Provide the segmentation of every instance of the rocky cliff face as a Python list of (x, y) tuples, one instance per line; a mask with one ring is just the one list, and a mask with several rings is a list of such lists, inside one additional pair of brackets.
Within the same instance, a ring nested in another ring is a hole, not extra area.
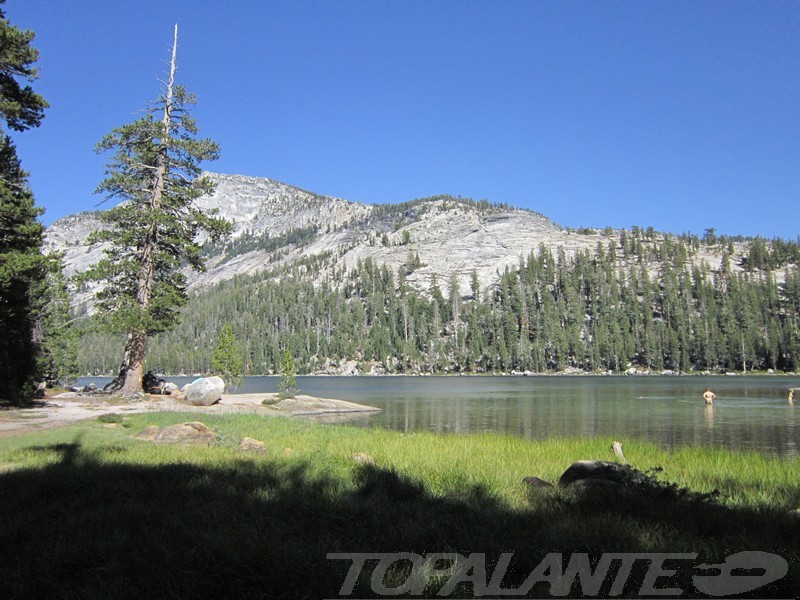
[(97, 262), (103, 255), (103, 245), (88, 246), (85, 239), (93, 232), (104, 227), (98, 216), (99, 212), (84, 212), (60, 218), (47, 229), (43, 248), (45, 252), (64, 252), (64, 259), (65, 273), (70, 276), (83, 271), (91, 265)]
[[(233, 223), (233, 232), (228, 242), (208, 247), (208, 270), (201, 274), (189, 274), (190, 288), (199, 289), (236, 276), (272, 272), (314, 257), (324, 257), (322, 275), (369, 258), (396, 271), (415, 260), (416, 266), (408, 276), (408, 283), (419, 290), (428, 290), (434, 275), (443, 287), (455, 272), (464, 294), (468, 294), (473, 270), (483, 289), (495, 282), (506, 267), (513, 268), (526, 256), (543, 245), (556, 252), (561, 248), (568, 256), (580, 250), (596, 250), (599, 241), (606, 247), (611, 238), (596, 233), (578, 233), (567, 231), (540, 214), (446, 197), (439, 197), (393, 206), (374, 206), (315, 194), (270, 179), (208, 173), (217, 185), (214, 193), (197, 201), (203, 209), (213, 209)], [(46, 249), (64, 252), (65, 271), (71, 275), (82, 271), (102, 257), (102, 247), (86, 245), (87, 234), (102, 226), (96, 213), (81, 213), (57, 220), (47, 231)], [(718, 266), (719, 257), (708, 255), (705, 259), (714, 267)]]
[(246, 234), (278, 236), (292, 229), (324, 226), (338, 228), (369, 215), (371, 206), (327, 196), (322, 196), (266, 178), (257, 178), (235, 175), (206, 173), (216, 184), (215, 194), (198, 199), (198, 205), (205, 210), (218, 210), (220, 215), (233, 223), (232, 239), (236, 239)]

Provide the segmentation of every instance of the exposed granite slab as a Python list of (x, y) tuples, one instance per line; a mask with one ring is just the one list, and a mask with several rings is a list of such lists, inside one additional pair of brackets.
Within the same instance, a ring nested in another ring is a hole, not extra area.
[[(140, 400), (132, 401), (105, 394), (98, 394), (89, 396), (68, 392), (44, 401), (37, 401), (30, 407), (0, 411), (0, 437), (66, 425), (84, 419), (93, 418), (110, 411), (124, 415), (151, 412), (185, 412), (203, 414), (257, 414), (269, 417), (294, 417), (341, 416), (365, 414), (380, 412), (378, 408), (341, 400), (299, 395), (294, 399), (279, 400), (276, 394), (266, 393), (244, 394), (223, 394), (220, 401), (210, 406), (194, 406), (177, 397), (146, 395)], [(270, 401), (266, 406), (264, 400)]]

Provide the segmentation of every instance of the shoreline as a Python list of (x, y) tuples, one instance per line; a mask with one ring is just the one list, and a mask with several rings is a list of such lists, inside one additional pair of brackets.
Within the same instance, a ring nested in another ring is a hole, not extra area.
[[(645, 378), (656, 377), (682, 378), (717, 377), (721, 378), (734, 377), (799, 377), (800, 373), (788, 372), (749, 371), (745, 373), (738, 371), (720, 373), (702, 372), (679, 373), (669, 372), (660, 372), (612, 373), (575, 371), (577, 372), (558, 372), (522, 373), (518, 372), (478, 373), (445, 372), (439, 373), (366, 373), (352, 374), (342, 373), (336, 374), (319, 372), (315, 373), (297, 374), (297, 378), (310, 377), (333, 378), (399, 378), (403, 377), (418, 378), (443, 377), (475, 377), (479, 378), (492, 377), (595, 377)], [(170, 374), (158, 373), (157, 376), (164, 378), (184, 378), (189, 379), (207, 377), (215, 374)], [(79, 375), (78, 380), (112, 379), (115, 375), (107, 374), (105, 375)], [(279, 379), (281, 375), (275, 374), (256, 374), (242, 376), (246, 378), (262, 378)]]
[[(147, 395), (140, 401), (129, 401), (118, 396), (103, 394), (81, 395), (75, 392), (64, 392), (34, 402), (29, 406), (0, 410), (0, 438), (60, 427), (109, 413), (134, 414), (168, 412), (179, 412), (214, 415), (245, 414), (256, 414), (267, 417), (295, 418), (377, 413), (382, 409), (347, 401), (299, 394), (293, 399), (278, 400), (277, 394), (265, 393), (223, 394), (219, 401), (209, 406), (195, 406), (172, 396)], [(263, 404), (263, 400), (272, 400), (268, 405)]]

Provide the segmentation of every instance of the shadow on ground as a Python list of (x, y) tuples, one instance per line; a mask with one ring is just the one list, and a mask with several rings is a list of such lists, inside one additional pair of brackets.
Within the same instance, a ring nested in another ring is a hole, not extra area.
[[(418, 484), (375, 466), (352, 467), (349, 480), (322, 474), (306, 463), (284, 460), (244, 460), (221, 467), (180, 464), (153, 466), (101, 463), (76, 444), (59, 444), (30, 450), (60, 453), (60, 461), (45, 468), (14, 471), (0, 476), (0, 598), (338, 598), (350, 563), (326, 558), (327, 553), (344, 552), (486, 553), (489, 570), (503, 551), (516, 553), (503, 587), (518, 587), (548, 552), (579, 552), (588, 552), (596, 560), (601, 551), (632, 552), (666, 550), (701, 553), (701, 558), (717, 562), (733, 552), (759, 549), (793, 557), (789, 575), (768, 590), (760, 589), (754, 596), (791, 598), (800, 584), (797, 562), (800, 519), (766, 511), (735, 511), (711, 504), (662, 503), (633, 499), (621, 504), (612, 497), (572, 497), (547, 491), (532, 492), (530, 510), (512, 510), (482, 488), (464, 485), (449, 498), (434, 497)], [(690, 570), (662, 582), (694, 594)], [(622, 597), (637, 595), (644, 565), (638, 564)], [(352, 597), (373, 597), (367, 576), (355, 589)], [(456, 597), (469, 597), (473, 588), (467, 585), (456, 590)], [(548, 588), (539, 586), (531, 594), (547, 598)], [(601, 588), (599, 598), (610, 592), (611, 578)], [(438, 585), (424, 592), (434, 596)]]

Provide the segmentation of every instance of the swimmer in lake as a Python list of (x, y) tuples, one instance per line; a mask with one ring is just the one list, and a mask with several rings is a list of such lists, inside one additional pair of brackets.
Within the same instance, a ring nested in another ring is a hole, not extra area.
[(707, 389), (703, 395), (704, 400), (707, 405), (711, 405), (716, 397), (714, 393), (709, 390), (711, 389)]

